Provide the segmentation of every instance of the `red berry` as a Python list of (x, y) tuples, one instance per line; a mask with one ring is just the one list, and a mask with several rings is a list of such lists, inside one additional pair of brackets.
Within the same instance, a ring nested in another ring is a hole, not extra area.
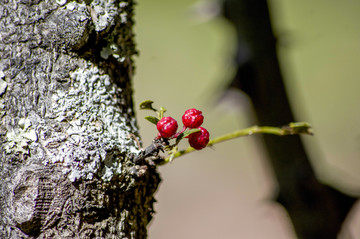
[(182, 121), (185, 127), (192, 128), (197, 128), (202, 125), (204, 117), (203, 118), (202, 112), (194, 108), (193, 108), (185, 111), (184, 115), (182, 117)]
[(203, 127), (199, 127), (199, 129), (202, 131), (196, 132), (194, 133), (189, 135), (189, 142), (190, 146), (196, 149), (196, 150), (200, 150), (206, 147), (209, 141), (209, 132), (204, 128)]
[(157, 128), (161, 137), (165, 138), (169, 138), (173, 136), (176, 132), (178, 128), (178, 125), (176, 120), (171, 117), (163, 117), (157, 124)]

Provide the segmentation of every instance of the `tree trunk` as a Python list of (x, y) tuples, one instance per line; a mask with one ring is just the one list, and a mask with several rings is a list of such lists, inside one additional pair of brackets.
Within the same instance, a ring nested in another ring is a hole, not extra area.
[[(223, 14), (235, 27), (238, 41), (236, 58), (237, 72), (230, 86), (240, 89), (246, 93), (252, 101), (259, 125), (270, 125), (279, 126), (295, 121), (285, 87), (278, 60), (276, 49), (276, 38), (273, 33), (266, 0), (225, 0), (223, 6)], [(345, 218), (350, 210), (356, 199), (322, 183), (317, 179), (303, 144), (299, 136), (281, 137), (270, 135), (263, 135), (263, 141), (265, 146), (279, 186), (278, 190), (277, 201), (285, 207), (289, 214), (299, 239), (315, 239), (320, 238), (335, 239)]]
[(96, 0), (92, 1), (40, 0), (0, 0), (0, 191), (0, 238), (146, 238), (147, 232), (146, 227), (152, 216), (154, 199), (153, 195), (160, 181), (159, 176), (155, 169), (146, 165), (135, 165), (132, 159), (139, 151), (139, 136), (133, 109), (131, 81), (134, 69), (132, 57), (136, 52), (133, 39), (133, 0), (115, 1)]

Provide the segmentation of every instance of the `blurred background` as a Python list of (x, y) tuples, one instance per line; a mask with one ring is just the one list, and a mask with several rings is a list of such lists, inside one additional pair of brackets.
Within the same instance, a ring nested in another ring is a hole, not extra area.
[[(354, 0), (335, 1), (311, 0), (295, 1), (273, 0), (269, 2), (274, 31), (279, 38), (279, 49), (282, 71), (288, 92), (297, 120), (310, 122), (314, 128), (315, 136), (303, 136), (313, 166), (320, 180), (344, 192), (359, 196), (360, 188), (360, 112), (359, 108), (360, 90), (360, 1)], [(251, 107), (244, 96), (235, 92), (226, 100), (219, 101), (223, 88), (228, 84), (234, 73), (233, 59), (236, 42), (234, 30), (224, 18), (210, 16), (214, 11), (204, 12), (209, 1), (181, 0), (138, 1), (135, 18), (136, 22), (135, 29), (139, 55), (135, 60), (137, 68), (134, 83), (136, 105), (144, 100), (150, 99), (155, 102), (154, 106), (167, 108), (167, 115), (177, 119), (181, 128), (181, 116), (186, 109), (194, 107), (203, 111), (204, 125), (213, 137), (256, 124)], [(149, 239), (242, 238), (292, 239), (296, 237), (286, 211), (278, 204), (271, 201), (277, 189), (277, 184), (260, 139), (256, 135), (229, 141), (201, 151), (175, 159), (172, 163), (159, 168), (163, 180), (156, 195), (156, 213), (149, 229)], [(344, 238), (360, 238), (360, 205), (356, 204), (346, 223)], [(143, 118), (151, 112), (138, 111), (137, 115), (144, 146), (148, 145), (157, 134), (156, 128)], [(242, 104), (234, 104), (231, 98), (243, 98)]]

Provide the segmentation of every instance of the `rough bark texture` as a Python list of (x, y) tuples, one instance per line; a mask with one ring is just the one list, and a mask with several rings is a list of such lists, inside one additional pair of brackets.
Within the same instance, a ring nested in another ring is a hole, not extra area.
[(146, 238), (146, 227), (153, 211), (153, 195), (160, 181), (159, 176), (154, 168), (136, 165), (132, 161), (133, 155), (138, 153), (138, 131), (133, 110), (131, 80), (133, 72), (132, 55), (136, 53), (132, 35), (133, 1), (105, 1), (27, 0), (0, 0), (0, 221), (0, 238)]
[[(252, 101), (259, 125), (270, 125), (279, 126), (295, 121), (286, 91), (277, 56), (276, 47), (276, 39), (273, 33), (267, 4), (267, 0), (225, 0), (223, 7), (224, 15), (236, 28), (238, 43), (236, 57), (237, 72), (230, 86), (240, 89), (246, 93)], [(263, 135), (264, 143), (279, 186), (277, 201), (286, 208), (292, 221), (298, 237), (302, 239), (336, 238), (346, 216), (356, 199), (321, 183), (316, 177), (302, 142), (299, 136), (282, 137)]]

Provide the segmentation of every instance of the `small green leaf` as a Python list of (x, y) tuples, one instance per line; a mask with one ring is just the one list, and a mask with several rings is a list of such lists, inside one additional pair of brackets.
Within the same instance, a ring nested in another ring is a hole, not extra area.
[(160, 107), (160, 110), (158, 114), (158, 115), (161, 120), (164, 116), (165, 111), (166, 113), (166, 109), (162, 107)]
[(180, 141), (181, 140), (186, 137), (193, 133), (201, 131), (202, 130), (195, 128), (197, 129), (188, 129), (186, 130), (182, 133), (176, 138), (176, 143), (177, 145)]
[(310, 124), (306, 122), (291, 122), (288, 126), (284, 126), (283, 129), (288, 131), (289, 134), (302, 134), (300, 133), (306, 134), (313, 135), (313, 133), (312, 128)]
[(152, 107), (152, 103), (154, 103), (154, 102), (150, 100), (148, 100), (141, 102), (139, 105), (140, 109), (147, 109), (155, 111), (157, 110)]
[(200, 129), (196, 128), (194, 129), (189, 129), (184, 131), (183, 133), (183, 137), (186, 137), (193, 133), (201, 131)]
[(292, 128), (311, 128), (311, 125), (309, 123), (305, 122), (293, 122), (289, 123), (289, 126)]
[(156, 125), (159, 120), (158, 118), (151, 116), (146, 116), (145, 119), (152, 123)]

